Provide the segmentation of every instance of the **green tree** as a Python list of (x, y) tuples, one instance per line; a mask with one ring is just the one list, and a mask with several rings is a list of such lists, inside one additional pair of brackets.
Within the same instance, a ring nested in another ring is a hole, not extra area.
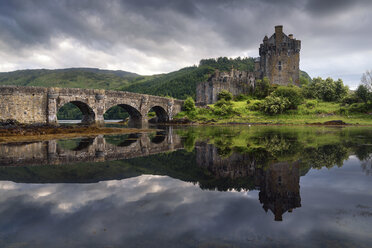
[(230, 92), (226, 90), (222, 90), (222, 91), (218, 93), (218, 100), (222, 100), (222, 99), (226, 101), (231, 101), (233, 97), (231, 93)]
[(320, 77), (316, 78), (314, 78), (309, 84), (304, 86), (303, 89), (303, 93), (306, 98), (317, 98), (322, 100), (331, 102), (332, 101), (339, 101), (346, 96), (348, 92), (348, 88), (344, 85), (341, 79), (336, 80), (335, 82), (332, 78), (328, 78), (324, 80)]
[(360, 84), (355, 92), (356, 97), (365, 103), (367, 103), (369, 99), (369, 94), (370, 94), (366, 85), (362, 84), (361, 85)]
[(261, 108), (261, 110), (265, 113), (272, 115), (274, 115), (282, 113), (288, 109), (290, 104), (287, 98), (279, 97), (273, 95), (269, 95), (271, 96), (266, 97), (262, 103)]
[(269, 95), (270, 93), (270, 83), (268, 78), (266, 77), (264, 77), (263, 80), (257, 80), (255, 84), (255, 87), (254, 94), (257, 98), (262, 99)]
[(195, 102), (192, 97), (188, 97), (185, 101), (183, 107), (185, 111), (190, 112), (194, 111), (196, 109), (195, 104)]
[(290, 86), (279, 86), (272, 94), (272, 95), (277, 97), (286, 98), (288, 101), (288, 106), (286, 106), (290, 109), (297, 109), (298, 105), (300, 105), (303, 101), (304, 100), (300, 89), (299, 87), (292, 85)]

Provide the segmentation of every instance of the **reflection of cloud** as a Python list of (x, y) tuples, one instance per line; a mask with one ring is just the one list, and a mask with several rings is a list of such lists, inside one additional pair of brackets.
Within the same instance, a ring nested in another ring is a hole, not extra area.
[(12, 182), (8, 182), (4, 181), (6, 182), (0, 182), (0, 189), (3, 190), (12, 190), (17, 188), (16, 184)]
[[(357, 243), (362, 240), (371, 242), (371, 219), (366, 213), (372, 205), (370, 189), (371, 185), (357, 163), (351, 159), (341, 168), (313, 170), (301, 179), (301, 189), (302, 207), (296, 209), (291, 213), (284, 213), (283, 222), (274, 222), (272, 213), (264, 211), (259, 203), (257, 191), (234, 192), (203, 191), (196, 185), (164, 176), (145, 175), (134, 178), (87, 184), (19, 184), (0, 181), (0, 236), (7, 236), (7, 242), (27, 242), (31, 247), (35, 244), (45, 247), (97, 247), (112, 246), (141, 247), (187, 246), (191, 247), (202, 246), (233, 245), (237, 247), (257, 247), (274, 245), (283, 246), (318, 246), (331, 236), (335, 243), (353, 240)], [(350, 186), (341, 183), (347, 175), (347, 183), (356, 182), (360, 185), (347, 192), (343, 189)]]

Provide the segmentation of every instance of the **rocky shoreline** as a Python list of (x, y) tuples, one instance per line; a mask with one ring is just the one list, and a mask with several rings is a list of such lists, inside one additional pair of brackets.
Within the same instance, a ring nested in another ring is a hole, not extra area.
[(59, 138), (66, 138), (83, 137), (94, 136), (102, 134), (123, 134), (130, 133), (153, 132), (153, 129), (120, 128), (110, 127), (87, 126), (85, 125), (65, 125), (57, 126), (45, 124), (22, 124), (14, 120), (9, 119), (4, 121), (0, 120), (0, 143), (27, 141), (45, 140)]
[[(176, 125), (296, 125), (294, 124), (276, 124), (268, 122), (235, 122), (217, 123), (217, 121), (213, 119), (201, 122), (192, 121), (186, 117), (181, 117), (183, 118), (176, 118), (172, 120), (165, 124)], [(341, 120), (330, 120), (332, 121), (318, 122), (303, 124), (295, 124), (298, 125), (315, 125), (334, 126), (341, 126), (352, 125), (354, 124), (346, 123)]]

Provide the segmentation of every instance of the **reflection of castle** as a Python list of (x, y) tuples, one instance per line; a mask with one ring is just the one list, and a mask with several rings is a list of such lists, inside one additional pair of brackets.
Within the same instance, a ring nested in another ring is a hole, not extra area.
[(300, 176), (299, 167), (299, 162), (290, 163), (284, 162), (271, 164), (264, 168), (257, 164), (253, 155), (245, 154), (240, 154), (234, 153), (227, 158), (223, 158), (219, 155), (216, 147), (210, 144), (204, 143), (198, 143), (196, 147), (197, 165), (205, 168), (214, 174), (218, 178), (235, 179), (244, 177), (251, 178), (254, 182), (255, 188), (260, 188), (259, 199), (262, 204), (265, 211), (271, 210), (274, 213), (276, 221), (282, 221), (282, 215), (286, 212), (292, 212), (293, 209), (301, 206), (301, 201), (299, 189), (299, 180)]
[(301, 207), (301, 200), (299, 190), (299, 162), (290, 163), (286, 162), (271, 164), (262, 175), (259, 197), (260, 203), (262, 203), (265, 210), (266, 211), (270, 210), (274, 213), (276, 221), (282, 221), (282, 216), (286, 211), (291, 212), (293, 208)]

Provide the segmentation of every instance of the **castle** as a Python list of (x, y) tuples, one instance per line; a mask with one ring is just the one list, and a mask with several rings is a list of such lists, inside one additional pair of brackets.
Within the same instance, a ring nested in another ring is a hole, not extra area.
[(294, 84), (299, 84), (299, 63), (300, 57), (301, 41), (294, 38), (292, 34), (287, 35), (283, 33), (283, 26), (275, 26), (275, 33), (269, 38), (265, 36), (262, 43), (259, 48), (259, 53), (260, 57), (256, 58), (254, 72), (244, 72), (233, 69), (229, 72), (221, 72), (217, 70), (206, 82), (202, 82), (197, 85), (196, 94), (196, 103), (199, 105), (211, 104), (216, 102), (218, 93), (224, 90), (230, 91), (233, 95), (246, 94), (254, 90), (255, 86), (255, 81), (267, 77), (271, 84), (283, 85)]

